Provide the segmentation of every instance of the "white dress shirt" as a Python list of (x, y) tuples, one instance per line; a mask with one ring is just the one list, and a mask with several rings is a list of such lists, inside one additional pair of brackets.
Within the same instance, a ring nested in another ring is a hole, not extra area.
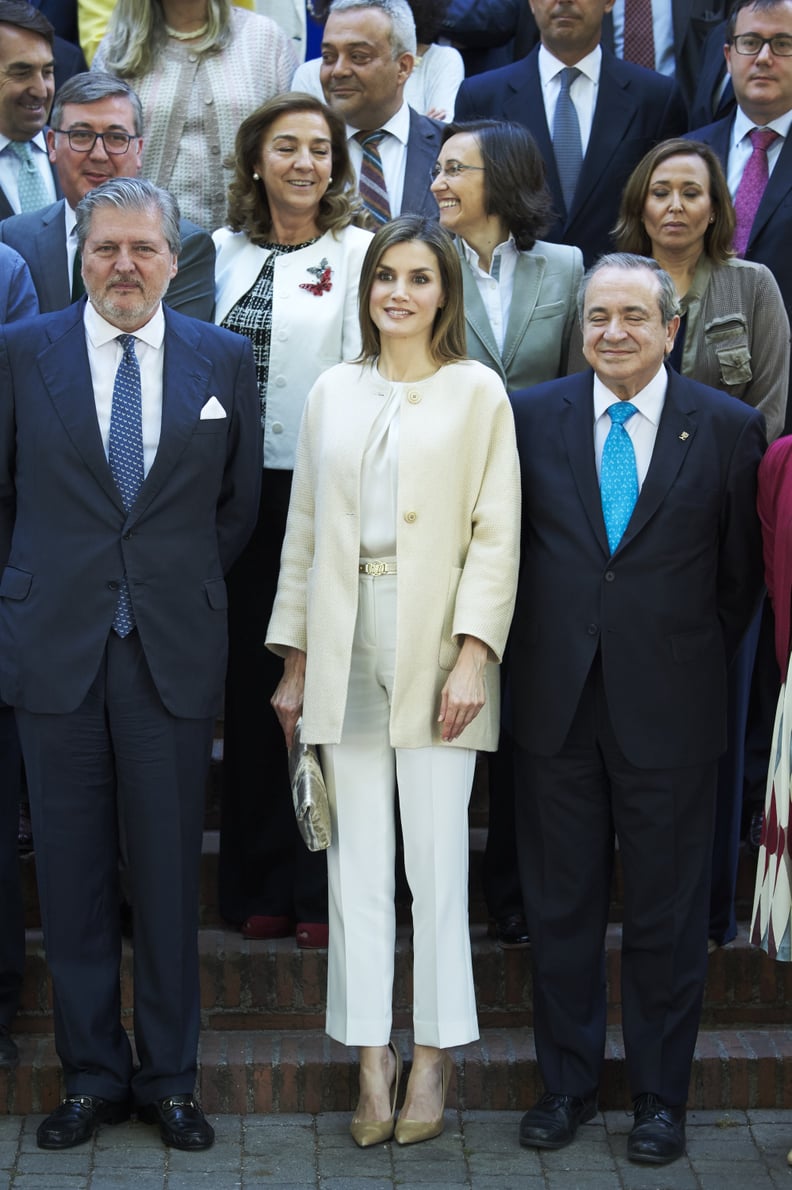
[[(582, 151), (584, 157), (587, 150), (597, 97), (601, 65), (602, 51), (600, 45), (575, 64), (580, 73), (570, 87), (570, 96), (578, 116)], [(551, 136), (556, 106), (561, 87), (560, 74), (567, 66), (548, 51), (544, 45), (539, 45), (538, 66), (547, 123)]]
[[(655, 59), (655, 69), (666, 76), (674, 76), (675, 70), (673, 16), (669, 0), (651, 0), (653, 24), (653, 35)], [(616, 0), (612, 11), (614, 44), (614, 51), (620, 58), (624, 58), (624, 18), (625, 0)]]
[[(147, 324), (134, 332), (136, 353), (141, 375), (142, 425), (144, 464), (144, 476), (148, 473), (156, 455), (160, 437), (162, 413), (164, 344), (165, 323), (161, 303)], [(109, 438), (113, 391), (116, 373), (123, 354), (118, 338), (124, 332), (104, 319), (88, 301), (85, 308), (84, 321), (89, 362), (98, 422), (105, 455), (109, 450)]]
[(516, 269), (519, 253), (512, 235), (507, 240), (499, 245), (493, 250), (489, 273), (481, 268), (478, 262), (478, 253), (463, 240), (461, 241), (463, 250), (476, 282), (500, 354), (502, 355), (505, 336), (509, 318)]
[[(398, 216), (401, 210), (410, 126), (410, 111), (408, 103), (403, 103), (401, 108), (391, 119), (381, 126), (381, 130), (387, 133), (379, 145), (379, 149), (392, 217)], [(347, 142), (351, 160), (357, 177), (359, 179), (363, 156), (362, 146), (355, 138), (360, 130), (347, 126)], [(378, 130), (370, 129), (371, 134)]]
[[(0, 133), (0, 185), (15, 213), (21, 213), (18, 186), (18, 181), (21, 163), (18, 157), (7, 148), (11, 139)], [(34, 160), (49, 195), (49, 202), (55, 202), (57, 197), (53, 174), (49, 161), (44, 133), (40, 132), (29, 142)]]
[(733, 123), (727, 166), (727, 183), (733, 199), (739, 186), (746, 165), (753, 151), (753, 147), (749, 134), (756, 127), (772, 129), (780, 135), (767, 151), (768, 171), (771, 176), (779, 157), (784, 143), (792, 124), (792, 110), (764, 125), (756, 125), (738, 106)]
[[(631, 438), (635, 454), (639, 491), (643, 484), (650, 465), (666, 395), (668, 376), (665, 366), (663, 364), (651, 381), (628, 402), (639, 410), (624, 423), (624, 428)], [(595, 374), (593, 384), (594, 441), (597, 475), (599, 480), (604, 443), (613, 424), (606, 410), (620, 399)]]

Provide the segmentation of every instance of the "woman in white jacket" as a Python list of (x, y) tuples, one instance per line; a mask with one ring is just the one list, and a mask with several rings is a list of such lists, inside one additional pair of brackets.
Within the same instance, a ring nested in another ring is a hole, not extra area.
[(223, 802), (219, 870), (220, 913), (252, 939), (295, 935), (300, 947), (327, 945), (326, 868), (324, 855), (308, 853), (300, 841), (294, 820), (282, 734), (267, 697), (278, 678), (278, 664), (263, 644), (276, 587), (299, 423), (308, 391), (323, 370), (358, 353), (360, 345), (357, 305), (359, 274), (370, 233), (352, 224), (358, 212), (342, 120), (313, 97), (289, 92), (270, 101), (242, 122), (237, 135), (234, 178), (229, 191), (229, 227), (216, 232), (216, 322), (252, 339), (261, 400), (263, 482), (259, 520), (253, 538), (228, 577), (230, 655), (226, 690)]
[[(272, 700), (289, 741), (302, 710), (302, 739), (319, 744), (331, 805), (333, 840), (327, 857), (330, 892), (327, 1031), (335, 1040), (360, 1047), (360, 1096), (351, 1134), (361, 1147), (391, 1138), (404, 1145), (439, 1135), (451, 1067), (448, 1049), (478, 1037), (467, 915), (468, 805), (477, 748), (494, 750), (498, 731), (498, 667), (513, 609), (518, 560), (519, 478), (511, 409), (500, 378), (482, 364), (464, 359), (465, 330), (459, 257), (449, 236), (433, 221), (405, 215), (377, 231), (364, 262), (360, 286), (361, 358), (323, 374), (309, 396), (301, 430), (278, 590), (267, 645), (285, 658), (284, 676)], [(413, 898), (415, 1048), (404, 1108), (394, 1124), (401, 1058), (390, 1039), (395, 935), (394, 890), (394, 800), (397, 780), (406, 872)]]

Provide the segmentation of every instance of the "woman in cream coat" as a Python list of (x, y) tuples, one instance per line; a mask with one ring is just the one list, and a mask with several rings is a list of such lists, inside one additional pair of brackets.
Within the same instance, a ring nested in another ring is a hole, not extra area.
[(229, 227), (216, 232), (216, 321), (252, 339), (262, 405), (263, 461), (261, 512), (251, 541), (229, 576), (229, 664), (226, 690), (223, 805), (219, 865), (219, 898), (222, 915), (253, 939), (295, 935), (299, 947), (324, 947), (327, 941), (326, 866), (324, 856), (307, 852), (296, 831), (281, 730), (267, 699), (280, 674), (277, 660), (264, 648), (264, 636), (275, 593), (299, 425), (308, 391), (322, 371), (360, 352), (357, 300), (360, 267), (372, 234), (351, 224), (358, 208), (349, 188), (351, 175), (343, 121), (315, 98), (288, 92), (264, 105), (243, 122), (238, 132), (234, 179), (229, 192)]
[(449, 238), (433, 221), (407, 215), (378, 230), (365, 259), (361, 280), (360, 311), (363, 346), (361, 361), (332, 369), (320, 378), (309, 396), (300, 436), (278, 592), (267, 636), (268, 646), (285, 657), (284, 676), (273, 699), (288, 741), (302, 709), (302, 739), (320, 744), (333, 821), (333, 840), (328, 856), (330, 899), (327, 1030), (343, 1044), (360, 1046), (361, 1083), (351, 1135), (363, 1147), (393, 1136), (401, 1057), (390, 1039), (395, 936), (394, 889), (394, 799), (397, 779), (407, 877), (413, 894), (415, 1047), (405, 1103), (394, 1134), (401, 1145), (431, 1138), (441, 1132), (451, 1064), (447, 1049), (478, 1037), (467, 918), (468, 804), (476, 750), (496, 747), (498, 722), (498, 667), (513, 609), (518, 560), (519, 480), (511, 409), (503, 386), (489, 368), (465, 359), (459, 258)]

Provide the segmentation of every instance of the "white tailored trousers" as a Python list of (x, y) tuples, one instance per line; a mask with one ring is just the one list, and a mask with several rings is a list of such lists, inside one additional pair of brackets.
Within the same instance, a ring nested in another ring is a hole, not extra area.
[[(328, 852), (329, 940), (326, 1032), (345, 1045), (383, 1046), (391, 1034), (395, 939), (395, 799), (397, 783), (407, 877), (413, 899), (413, 1018), (415, 1043), (444, 1049), (478, 1039), (468, 920), (468, 806), (474, 774), (475, 750), (451, 746), (393, 749), (389, 742), (389, 715), (395, 663), (396, 575), (361, 576), (349, 686), (341, 744), (321, 746), (321, 758), (330, 802), (333, 836)], [(436, 715), (439, 709), (427, 707), (427, 714)]]

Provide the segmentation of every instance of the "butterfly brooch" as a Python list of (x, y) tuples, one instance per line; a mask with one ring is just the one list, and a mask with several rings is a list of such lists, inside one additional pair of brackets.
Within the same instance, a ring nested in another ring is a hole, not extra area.
[(305, 290), (316, 296), (320, 296), (331, 291), (332, 287), (332, 270), (326, 258), (322, 259), (317, 267), (310, 267), (306, 270), (317, 280), (310, 282), (301, 283), (299, 287)]

